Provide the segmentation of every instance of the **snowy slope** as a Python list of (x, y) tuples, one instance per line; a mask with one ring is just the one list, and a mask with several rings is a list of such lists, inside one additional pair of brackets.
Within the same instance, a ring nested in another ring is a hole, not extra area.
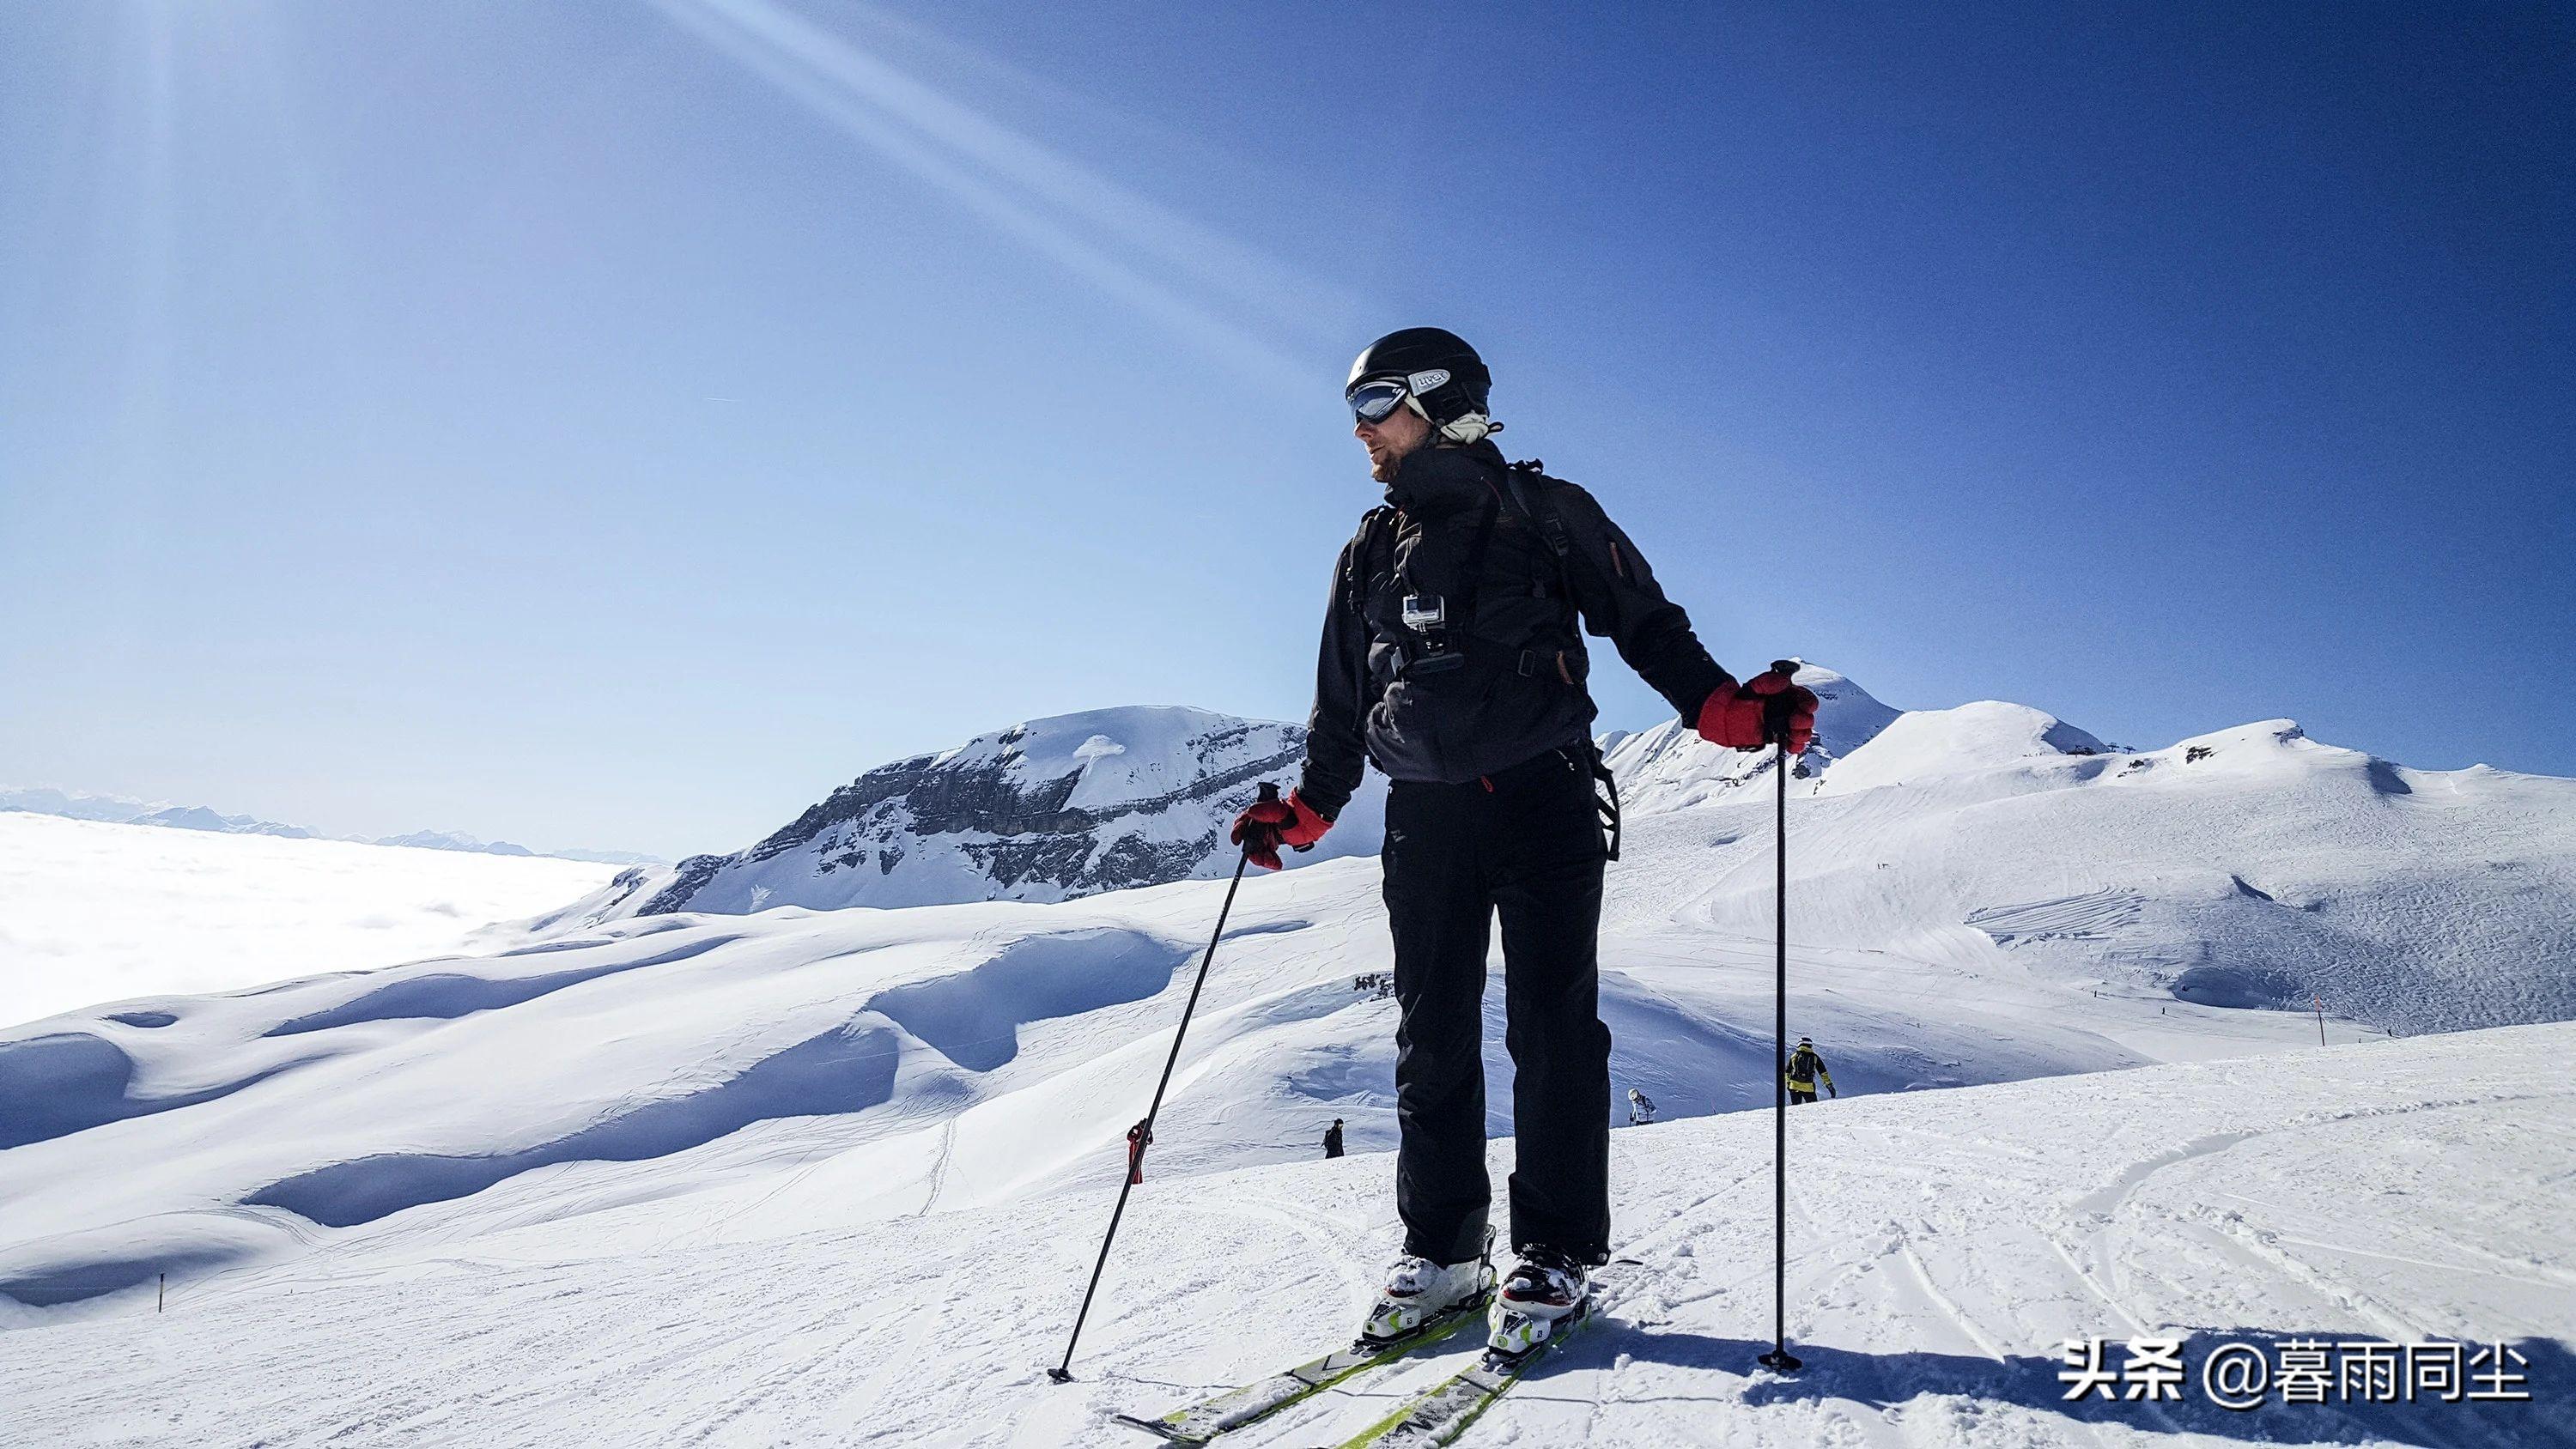
[[(1876, 1445), (2567, 1444), (2576, 1328), (2576, 1228), (2565, 1187), (2576, 1166), (2576, 1094), (2563, 1075), (2576, 1027), (2551, 1025), (1944, 1092), (1841, 1100), (1793, 1116), (1788, 1331), (1807, 1371), (1785, 1380), (1752, 1371), (1770, 1328), (1769, 1116), (1743, 1113), (1613, 1133), (1614, 1212), (1621, 1246), (1648, 1266), (1641, 1282), (1470, 1433), (1471, 1444)], [(0, 1362), (0, 1437), (24, 1443), (926, 1444), (1131, 1446), (1150, 1442), (1108, 1421), (1251, 1378), (1347, 1334), (1395, 1237), (1385, 1154), (1182, 1178), (1153, 1174), (1135, 1196), (1069, 1386), (1045, 1380), (1077, 1302), (1117, 1174), (1009, 1202), (882, 1219), (850, 1181), (777, 1212), (756, 1196), (598, 1195), (577, 1220), (493, 1220), (471, 1237), (434, 1223), (342, 1245), (286, 1270), (128, 1304), (118, 1316), (9, 1333)], [(2184, 1336), (2194, 1366), (2218, 1342), (2504, 1340), (2526, 1358), (2539, 1405), (2282, 1406), (2233, 1415), (2204, 1405), (2066, 1404), (2056, 1374), (2066, 1337)], [(1247, 1447), (1331, 1443), (1459, 1359), (1453, 1351), (1374, 1373), (1227, 1440)], [(1118, 1082), (1132, 1093), (1152, 1068), (1140, 1060)]]
[[(1156, 1053), (1222, 886), (1187, 882), (1048, 905), (1001, 902), (888, 911), (657, 915), (528, 938), (499, 956), (439, 959), (206, 1000), (152, 998), (0, 1032), (0, 1264), (20, 1301), (79, 1299), (98, 1281), (175, 1263), (202, 1274), (289, 1259), (317, 1240), (309, 1225), (368, 1232), (379, 1221), (577, 1216), (588, 1195), (694, 1191), (739, 1177), (765, 1194), (782, 1156), (889, 1212), (1005, 1199), (1081, 1180), (1139, 1109), (1103, 1084)], [(1999, 1081), (2296, 1046), (2314, 1027), (2299, 1015), (2241, 1008), (2324, 1000), (2336, 1033), (2576, 1018), (2576, 784), (2491, 771), (2415, 773), (2260, 725), (2140, 755), (2062, 754), (2045, 717), (2004, 705), (1898, 716), (1792, 792), (1796, 1029), (1817, 1036), (1844, 1085), (1870, 1093)], [(1391, 1142), (1392, 1006), (1351, 985), (1390, 963), (1373, 862), (1344, 859), (1247, 883), (1170, 1111), (1212, 1130), (1166, 1136), (1164, 1171), (1208, 1171), (1301, 1156), (1331, 1115), (1349, 1117), (1354, 1144)], [(1679, 1117), (1765, 1101), (1772, 872), (1768, 791), (1722, 786), (1720, 803), (1639, 816), (1606, 902), (1603, 1010), (1615, 1037), (1614, 1073)], [(1489, 1029), (1494, 1132), (1508, 1132), (1507, 1062)], [(487, 870), (544, 863), (337, 848)], [(59, 891), (74, 920), (111, 914)]]
[(372, 967), (462, 948), (486, 922), (524, 917), (608, 878), (608, 867), (550, 859), (511, 859), (246, 834), (210, 833), (0, 812), (0, 1027), (93, 1001), (229, 989), (318, 972)]
[[(768, 1210), (796, 1212), (812, 1194), (886, 1214), (1000, 1201), (1085, 1180), (1141, 1110), (1132, 1079), (1162, 1052), (1223, 884), (1190, 882), (1057, 904), (985, 903), (904, 910), (642, 917), (493, 957), (445, 959), (219, 997), (156, 999), (0, 1032), (0, 1294), (48, 1303), (175, 1263), (191, 1278), (291, 1259), (311, 1247), (397, 1228), (465, 1238), (491, 1224), (580, 1216), (602, 1200), (701, 1192), (781, 1193), (780, 1162), (813, 1168)], [(1374, 861), (1348, 860), (1245, 882), (1168, 1109), (1159, 1170), (1197, 1172), (1304, 1156), (1330, 1116), (1348, 1117), (1354, 1145), (1392, 1143), (1393, 1003), (1353, 989), (1353, 977), (1390, 964)], [(1858, 1092), (1994, 1080), (2297, 1043), (2308, 1028), (2298, 1018), (2092, 995), (2033, 983), (2002, 951), (1942, 961), (1800, 947), (1800, 1022), (1831, 1047), (1838, 1082)], [(1604, 1011), (1615, 1033), (1614, 1072), (1678, 1116), (1766, 1101), (1768, 949), (1677, 924), (1659, 901), (1614, 907), (1606, 929)], [(1510, 1130), (1499, 1022), (1489, 1033), (1494, 1132)]]
[[(1050, 905), (1001, 902), (882, 911), (640, 916), (505, 952), (39, 1022), (0, 1036), (0, 1121), (18, 1123), (0, 1168), (0, 1292), (60, 1315), (173, 1265), (189, 1280), (239, 1274), (389, 1232), (468, 1239), (496, 1224), (562, 1220), (634, 1198), (713, 1194), (764, 1220), (788, 1221), (818, 1206), (885, 1215), (1002, 1202), (1083, 1182), (1141, 1110), (1132, 1078), (1158, 1058), (1222, 885), (1183, 882)], [(2576, 911), (2568, 783), (2480, 771), (2417, 775), (2402, 796), (2374, 786), (2388, 767), (2265, 727), (2139, 756), (2028, 755), (1892, 784), (1835, 793), (1831, 774), (1791, 799), (1795, 1029), (1816, 1036), (1846, 1090), (1875, 1094), (2297, 1047), (2315, 1028), (2306, 1017), (2206, 999), (2253, 970), (2332, 972), (2342, 994), (2404, 1021), (2576, 1017), (2576, 978), (2559, 943)], [(1393, 1006), (1352, 985), (1390, 963), (1374, 862), (1348, 859), (1247, 882), (1168, 1106), (1158, 1171), (1185, 1174), (1295, 1159), (1337, 1114), (1358, 1146), (1390, 1144)], [(1614, 1033), (1614, 1076), (1684, 1117), (1767, 1101), (1771, 872), (1765, 792), (1729, 802), (1640, 818), (1605, 906), (1603, 1012)], [(2486, 932), (2427, 939), (2411, 923), (2436, 891)], [(1499, 1022), (1488, 1022), (1491, 1131), (1510, 1130)], [(2480, 872), (2445, 876), (2435, 841), (2474, 846)], [(2312, 961), (2292, 949), (2330, 938), (2346, 955)], [(1857, 771), (1894, 727), (1842, 766)]]
[[(1618, 777), (1623, 808), (1630, 816), (1656, 813), (1730, 799), (1729, 792), (1756, 779), (1767, 779), (1772, 752), (1717, 749), (1703, 740), (1692, 726), (1676, 718), (1637, 733), (1613, 732), (1600, 739), (1605, 761)], [(1801, 778), (1825, 774), (1871, 741), (1902, 715), (1838, 672), (1812, 664), (1801, 667), (1794, 678), (1818, 695), (1817, 726), (1810, 748), (1797, 764)]]
[[(609, 888), (556, 914), (549, 924), (584, 924), (685, 910), (739, 913), (786, 905), (820, 908), (913, 906), (994, 899), (1047, 901), (1228, 873), (1235, 857), (1225, 832), (1262, 780), (1293, 784), (1304, 749), (1304, 728), (1180, 707), (1128, 707), (1026, 721), (953, 749), (872, 768), (763, 841), (734, 855), (693, 857), (668, 870), (623, 873)], [(1295, 864), (1376, 852), (1382, 834), (1383, 782), (1373, 782), (1351, 801), (1331, 838)]]
[[(733, 1419), (682, 1369), (611, 1424), (575, 1407), (571, 1379), (523, 1394), (474, 1354), (438, 1377), (362, 1379), (388, 1391), (371, 1411), (326, 1393), (299, 1408), (250, 1381), (305, 1370), (335, 1334), (352, 1330), (311, 1298), (386, 1310), (448, 1275), (501, 1295), (561, 1290), (573, 1301), (502, 1336), (600, 1334), (627, 1260), (691, 1286), (651, 1322), (688, 1331), (672, 1364), (733, 1363), (737, 1344), (807, 1365), (801, 1325), (839, 1337), (866, 1363), (799, 1375), (845, 1409), (970, 1403), (926, 1293), (953, 1277), (968, 1308), (1018, 1327), (964, 1357), (1018, 1350), (1046, 1311), (1028, 1292), (1030, 1266), (1078, 1253), (1142, 1107), (1224, 883), (1185, 880), (1058, 901), (551, 918), (448, 957), (213, 997), (162, 996), (63, 1014), (0, 1032), (0, 1323), (11, 1346), (132, 1359), (94, 1393), (153, 1404), (148, 1421), (50, 1382), (17, 1413), (119, 1441), (181, 1415), (125, 1375), (157, 1360), (117, 1328), (169, 1277), (174, 1314), (263, 1311), (226, 1330), (240, 1401), (281, 1417), (244, 1432), (399, 1437), (464, 1411), (499, 1442), (795, 1435), (753, 1405)], [(1793, 1027), (1823, 1044), (1844, 1101), (1895, 1126), (1857, 1151), (1916, 1198), (1941, 1244), (1886, 1207), (1904, 1251), (1882, 1245), (1808, 1273), (1820, 1302), (1897, 1313), (1863, 1290), (1933, 1295), (2008, 1361), (2039, 1350), (2008, 1335), (2078, 1302), (2049, 1261), (2123, 1299), (2144, 1292), (2119, 1242), (1943, 1215), (1935, 1199), (2025, 1171), (2107, 1215), (2124, 1202), (2047, 1144), (2059, 1121), (2108, 1133), (2115, 1104), (2133, 1099), (2143, 1136), (2111, 1134), (2112, 1185), (2158, 1175), (2162, 1154), (2204, 1154), (2265, 1179), (2349, 1164), (2277, 1163), (2202, 1138), (2324, 1112), (2300, 1077), (2228, 1058), (2336, 1062), (2302, 1008), (2312, 991), (2338, 1043), (2374, 1029), (2576, 1019), (2576, 782), (2476, 770), (2420, 773), (2310, 741), (2285, 721), (2220, 732), (2149, 753), (2105, 752), (2047, 715), (2002, 703), (1896, 714), (1851, 688), (1827, 748), (1790, 782)], [(1231, 1359), (1180, 1346), (1175, 1315), (1246, 1279), (1314, 1290), (1285, 1316), (1296, 1344), (1356, 1292), (1383, 1245), (1385, 1170), (1298, 1166), (1334, 1115), (1357, 1153), (1392, 1144), (1392, 1003), (1353, 988), (1390, 963), (1375, 862), (1330, 860), (1244, 885), (1158, 1130), (1150, 1193), (1169, 1219), (1137, 1260), (1181, 1276), (1166, 1308), (1146, 1308), (1101, 1342), (1104, 1360), (1176, 1385), (1251, 1372), (1290, 1336), (1230, 1341)], [(1672, 1118), (1704, 1118), (1768, 1102), (1773, 785), (1768, 763), (1629, 741), (1653, 809), (1635, 810), (1604, 911), (1603, 1012), (1614, 1033), (1614, 1079), (1645, 1088)], [(943, 788), (1099, 820), (1206, 779), (1197, 724), (1037, 731), (978, 752), (904, 763), (906, 809)], [(1755, 1118), (1618, 1134), (1636, 1169), (1622, 1189), (1643, 1224), (1667, 1199), (1724, 1208), (1707, 1252), (1746, 1252), (1741, 1144)], [(2050, 1442), (2057, 1419), (1947, 1348), (1927, 1379), (1845, 1359), (1845, 1398), (1929, 1402), (1923, 1420), (1966, 1443), (1974, 1424)], [(1987, 1113), (1977, 1092), (1923, 1091), (2157, 1065), (2205, 1073), (2098, 1079), (2221, 1083), (2229, 1126), (2198, 1126), (2145, 1087), (2020, 1087), (1980, 1128), (1945, 1145), (1947, 1113)], [(2475, 1085), (2567, 1043), (2562, 1035), (2371, 1043), (2357, 1059)], [(2435, 1167), (2511, 1205), (2563, 1177), (2547, 1127)], [(2208, 1321), (2292, 1332), (2328, 1327), (2287, 1265), (2248, 1288), (2243, 1318)], [(139, 831), (159, 842), (413, 857), (445, 867), (549, 869), (554, 862)], [(2529, 1213), (2489, 1225), (2477, 1250), (2554, 1285)], [(1037, 1441), (1087, 1437), (1103, 1400), (1013, 1401)], [(1805, 1210), (1817, 1225), (1874, 1223), (1897, 1186), (1841, 1190)], [(1510, 1133), (1497, 981), (1488, 999), (1489, 1132)], [(1810, 1402), (1777, 1443), (1849, 1435), (1847, 1406)], [(664, 1350), (625, 1337), (580, 1338), (574, 1361), (609, 1369)], [(1009, 1265), (1009, 1312), (977, 1307), (979, 1246)], [(1636, 1406), (1681, 1391), (1657, 1370), (1600, 1392)], [(2423, 1232), (2406, 1203), (2369, 1203), (2367, 1231)], [(881, 1297), (901, 1323), (851, 1321), (850, 1287)], [(2139, 1252), (2216, 1252), (2168, 1223)], [(2415, 1135), (2320, 1147), (2423, 1157)], [(1644, 1408), (1612, 1442), (1671, 1442)], [(732, 1321), (808, 1282), (795, 1313)], [(73, 920), (111, 920), (114, 907), (65, 896)], [(2493, 1098), (2503, 1121), (2564, 1109)], [(2391, 1085), (2338, 1066), (2334, 1092)], [(1675, 1363), (1680, 1385), (1736, 1347)], [(2479, 1298), (2466, 1308), (2523, 1313), (2522, 1299)], [(1245, 746), (1244, 768), (1268, 769), (1266, 747)]]

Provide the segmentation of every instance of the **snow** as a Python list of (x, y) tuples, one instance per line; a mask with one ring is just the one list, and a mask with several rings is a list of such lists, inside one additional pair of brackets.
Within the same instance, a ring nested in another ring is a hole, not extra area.
[[(1634, 816), (1722, 801), (1728, 791), (1756, 778), (1766, 778), (1771, 765), (1770, 751), (1717, 750), (1701, 739), (1691, 725), (1676, 719), (1641, 732), (1605, 735), (1598, 742), (1619, 781), (1623, 808)], [(1793, 677), (1819, 696), (1815, 736), (1800, 768), (1811, 774), (1825, 773), (1877, 737), (1902, 713), (1877, 700), (1858, 684), (1828, 668), (1807, 663)]]
[(524, 917), (606, 881), (611, 868), (553, 859), (525, 859), (76, 820), (34, 814), (0, 813), (0, 1024), (23, 1022), (85, 1003), (239, 988), (320, 971), (372, 967), (462, 949), (487, 922)]
[[(1788, 1334), (1808, 1368), (1792, 1379), (1753, 1370), (1771, 1323), (1768, 1114), (1716, 1116), (1613, 1133), (1614, 1210), (1622, 1249), (1647, 1265), (1636, 1286), (1475, 1428), (1471, 1442), (1629, 1446), (2568, 1442), (2560, 1408), (2576, 1326), (2576, 1257), (2563, 1181), (2576, 1159), (2576, 1097), (2559, 1066), (2576, 1048), (2576, 1026), (2551, 1025), (1941, 1092), (1842, 1099), (1793, 1116)], [(1153, 1412), (1276, 1368), (1348, 1334), (1395, 1239), (1384, 1153), (1185, 1177), (1152, 1171), (1133, 1199), (1069, 1386), (1048, 1383), (1114, 1190), (1114, 1176), (992, 1205), (862, 1219), (844, 1195), (776, 1215), (752, 1199), (598, 1198), (577, 1218), (353, 1241), (292, 1270), (173, 1294), (164, 1315), (140, 1291), (119, 1315), (11, 1334), (0, 1367), (0, 1423), (14, 1441), (108, 1444), (452, 1441), (520, 1445), (899, 1443), (1132, 1446), (1147, 1443), (1106, 1416)], [(2205, 1405), (2066, 1404), (2055, 1376), (2066, 1337), (2159, 1335), (2275, 1346), (2291, 1338), (2508, 1341), (2525, 1355), (2542, 1404), (2214, 1410)], [(1246, 1446), (1332, 1443), (1460, 1359), (1462, 1348), (1381, 1370), (1228, 1438)]]
[(1979, 701), (1951, 709), (1907, 711), (1827, 773), (1832, 790), (1855, 791), (1943, 774), (1964, 774), (2066, 755), (2100, 755), (2107, 748), (2092, 736), (2033, 708), (1997, 701)]
[[(1353, 985), (1391, 963), (1375, 861), (1339, 858), (1241, 884), (1070, 1388), (1045, 1382), (1226, 884), (1200, 879), (1071, 899), (580, 919), (560, 910), (451, 954), (222, 995), (154, 994), (0, 1032), (0, 1442), (1139, 1443), (1109, 1421), (1261, 1374), (1347, 1334), (1393, 1246), (1393, 1003)], [(2068, 1334), (2513, 1339), (2544, 1393), (2576, 1369), (2576, 1120), (2564, 1068), (2576, 1034), (2576, 783), (2491, 770), (2411, 771), (2265, 721), (2131, 754), (2011, 704), (1900, 714), (1832, 675), (1824, 748), (1790, 784), (1791, 1032), (1814, 1035), (1843, 1094), (1793, 1119), (1791, 1333), (1812, 1367), (1796, 1381), (1747, 1376), (1769, 1321), (1769, 1130), (1772, 988), (1773, 765), (1654, 731), (1622, 739), (1634, 814), (1604, 902), (1603, 993), (1616, 1093), (1642, 1087), (1664, 1120), (1613, 1134), (1617, 1239), (1652, 1270), (1604, 1321), (1474, 1431), (1473, 1443), (1895, 1443), (2538, 1442), (2542, 1420), (2501, 1407), (2258, 1413), (2063, 1404), (2053, 1373)], [(321, 872), (330, 852), (412, 859), (402, 885), (539, 871), (606, 872), (559, 863), (0, 817), (13, 933), (51, 909), (70, 948), (104, 954), (137, 900), (168, 916), (192, 867), (213, 941), (251, 915), (335, 923), (362, 882)], [(1147, 712), (978, 742), (1042, 755), (1041, 772), (1152, 797), (1174, 765)], [(1441, 1364), (1374, 1373), (1233, 1443), (1337, 1441)], [(1512, 1156), (1498, 970), (1487, 1003), (1489, 1131), (1498, 1187)], [(297, 968), (373, 964), (379, 927)], [(1354, 1156), (1313, 1161), (1338, 1116)]]

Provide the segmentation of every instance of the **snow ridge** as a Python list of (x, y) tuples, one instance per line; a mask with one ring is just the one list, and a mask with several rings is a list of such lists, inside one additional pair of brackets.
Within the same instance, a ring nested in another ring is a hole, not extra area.
[[(820, 909), (905, 906), (991, 899), (1052, 901), (1228, 873), (1234, 858), (1224, 834), (1260, 781), (1293, 781), (1304, 752), (1304, 728), (1182, 707), (1126, 707), (1027, 721), (949, 750), (894, 762), (862, 774), (756, 845), (734, 854), (692, 857), (667, 872), (634, 872), (560, 917), (589, 922), (683, 911), (741, 912), (789, 905)], [(1382, 827), (1382, 784), (1355, 799), (1325, 844), (1297, 864), (1376, 850)]]

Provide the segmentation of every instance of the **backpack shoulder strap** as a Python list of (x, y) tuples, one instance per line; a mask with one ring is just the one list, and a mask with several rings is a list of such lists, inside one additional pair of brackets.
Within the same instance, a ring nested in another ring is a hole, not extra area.
[(1364, 514), (1354, 541), (1355, 547), (1342, 581), (1346, 608), (1353, 617), (1364, 617), (1369, 588), (1380, 569), (1380, 557), (1391, 553), (1391, 543), (1395, 530), (1396, 509), (1387, 505), (1381, 505)]
[(1546, 495), (1547, 478), (1540, 460), (1511, 463), (1505, 471), (1509, 495), (1516, 509), (1533, 524), (1559, 562), (1560, 570), (1567, 566), (1572, 550), (1570, 535), (1561, 516)]

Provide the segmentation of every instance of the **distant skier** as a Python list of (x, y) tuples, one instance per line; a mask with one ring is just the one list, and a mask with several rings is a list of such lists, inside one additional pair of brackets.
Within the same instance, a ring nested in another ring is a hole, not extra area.
[(1340, 1158), (1345, 1155), (1343, 1129), (1343, 1119), (1336, 1118), (1323, 1137), (1324, 1156), (1328, 1159)]
[(1393, 941), (1397, 1023), (1398, 1205), (1406, 1240), (1365, 1331), (1383, 1338), (1451, 1308), (1481, 1292), (1489, 1205), (1480, 1006), (1492, 918), (1501, 911), (1518, 1166), (1510, 1179), (1510, 1241), (1519, 1259), (1499, 1286), (1496, 1346), (1507, 1351), (1504, 1311), (1521, 1327), (1573, 1313), (1608, 1248), (1609, 1031), (1599, 1020), (1597, 942), (1607, 846), (1600, 818), (1584, 630), (1604, 638), (1712, 744), (1751, 751), (1779, 735), (1789, 753), (1804, 752), (1814, 726), (1815, 696), (1775, 670), (1741, 685), (1712, 660), (1635, 547), (1587, 491), (1503, 458), (1487, 408), (1489, 369), (1467, 343), (1440, 328), (1411, 328), (1378, 339), (1354, 363), (1344, 394), (1386, 505), (1369, 511), (1338, 560), (1323, 627), (1302, 780), (1292, 794), (1245, 810), (1232, 835), (1259, 865), (1278, 868), (1280, 846), (1307, 850), (1325, 834), (1373, 763), (1390, 778), (1382, 868)]
[(1830, 1095), (1837, 1096), (1830, 1074), (1815, 1051), (1809, 1038), (1801, 1036), (1788, 1061), (1786, 1076), (1790, 1104), (1813, 1104), (1817, 1099), (1816, 1090), (1819, 1080)]
[(1141, 1166), (1145, 1151), (1153, 1139), (1146, 1121), (1140, 1121), (1129, 1129), (1126, 1135), (1128, 1145), (1129, 1173), (1128, 1181), (1131, 1185), (1143, 1183)]
[(1654, 1121), (1655, 1104), (1637, 1088), (1631, 1087), (1627, 1094), (1630, 1111), (1629, 1119), (1630, 1125), (1648, 1125)]

